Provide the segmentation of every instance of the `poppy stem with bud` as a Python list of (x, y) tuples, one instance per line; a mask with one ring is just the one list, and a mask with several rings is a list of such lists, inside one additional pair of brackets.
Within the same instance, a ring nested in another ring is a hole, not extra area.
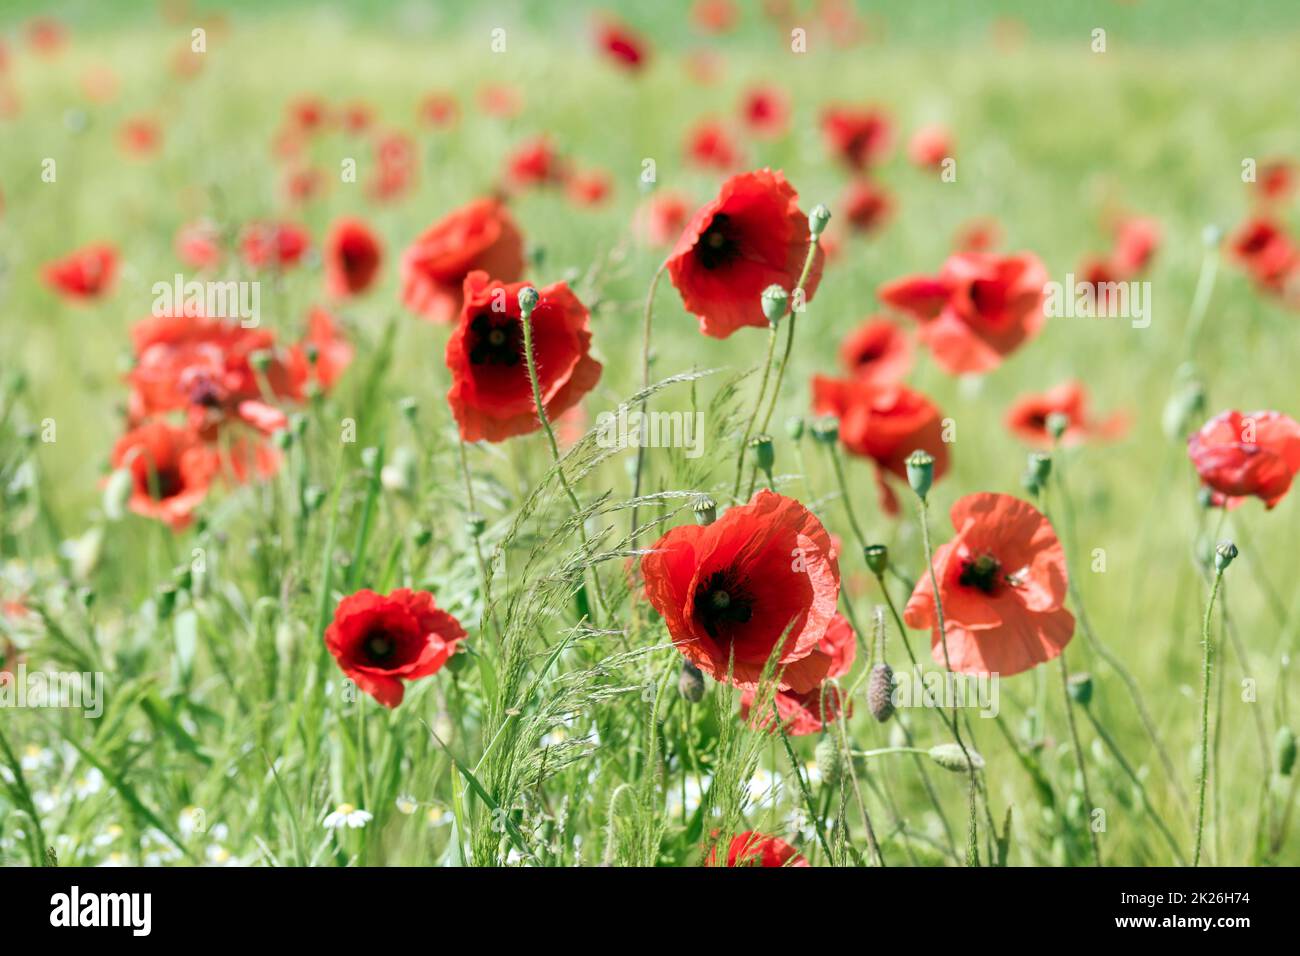
[[(643, 335), (641, 360), (642, 372), (642, 392), (648, 392), (650, 385), (651, 344), (653, 304), (658, 285), (668, 266), (666, 259), (660, 266), (654, 275), (647, 294), (643, 316)], [(633, 475), (633, 504), (630, 517), (631, 549), (636, 550), (638, 539), (638, 517), (639, 505), (635, 503), (640, 496), (641, 482), (645, 456), (645, 444), (638, 442)], [(639, 406), (643, 421), (647, 411), (648, 397), (642, 397)]]
[(1204, 618), (1202, 632), (1203, 663), (1202, 670), (1201, 732), (1198, 809), (1196, 832), (1192, 866), (1198, 866), (1201, 854), (1206, 804), (1206, 787), (1209, 769), (1208, 743), (1209, 739), (1209, 697), (1214, 651), (1211, 629), (1213, 610), (1219, 593), (1224, 572), (1239, 553), (1232, 541), (1224, 541), (1217, 546), (1214, 561), (1215, 573)]
[(742, 437), (737, 461), (736, 474), (732, 498), (738, 498), (743, 480), (744, 462), (750, 438), (753, 433), (766, 392), (774, 355), (779, 321), (788, 307), (789, 296), (781, 286), (773, 284), (765, 289), (761, 298), (762, 309), (769, 322), (769, 337), (758, 396)]
[[(537, 290), (531, 286), (525, 286), (518, 294), (526, 362), (538, 418), (547, 437), (558, 478), (575, 511), (579, 517), (578, 526), (585, 558), (590, 562), (591, 550), (584, 522), (581, 518), (582, 505), (564, 473), (558, 443), (544, 406), (534, 351), (531, 317), (540, 300)], [(603, 615), (607, 608), (597, 569), (592, 564), (590, 568), (598, 603)], [(579, 592), (579, 604), (585, 604), (584, 585)]]

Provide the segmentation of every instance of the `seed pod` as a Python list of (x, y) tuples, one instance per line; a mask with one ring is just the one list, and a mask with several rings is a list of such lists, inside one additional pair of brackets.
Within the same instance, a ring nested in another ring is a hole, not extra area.
[[(927, 753), (941, 767), (949, 771), (964, 773), (969, 772), (972, 767), (976, 770), (981, 770), (986, 766), (982, 756), (968, 746), (964, 754), (961, 747), (954, 742), (932, 746)], [(969, 763), (965, 757), (969, 754)]]
[(1221, 572), (1225, 570), (1239, 554), (1238, 550), (1234, 543), (1230, 541), (1224, 541), (1219, 543), (1215, 551), (1215, 557), (1214, 562), (1216, 571)]
[(787, 435), (793, 440), (797, 442), (801, 439), (804, 431), (805, 424), (803, 418), (799, 416), (792, 416), (786, 420), (786, 427)]
[(773, 284), (764, 289), (761, 298), (761, 305), (764, 315), (772, 325), (776, 324), (787, 311), (789, 304), (789, 293), (779, 285)]
[(1090, 674), (1082, 672), (1070, 676), (1067, 686), (1068, 693), (1074, 702), (1084, 707), (1088, 706), (1091, 701), (1093, 692), (1093, 683)]
[(774, 465), (774, 452), (772, 440), (769, 435), (762, 434), (754, 437), (749, 441), (749, 447), (754, 451), (755, 462), (760, 470), (769, 475)]
[(1289, 776), (1294, 768), (1296, 762), (1297, 752), (1296, 736), (1289, 726), (1284, 725), (1279, 728), (1274, 740), (1275, 758), (1279, 773), (1283, 776)]
[(864, 550), (864, 558), (868, 567), (875, 576), (882, 576), (888, 568), (889, 554), (887, 546), (883, 544), (868, 545)]
[(921, 500), (925, 500), (933, 481), (934, 459), (930, 454), (922, 450), (916, 450), (909, 455), (905, 462), (908, 481), (913, 490)]
[(894, 677), (892, 669), (887, 663), (878, 663), (872, 668), (868, 683), (868, 704), (873, 717), (879, 722), (883, 723), (889, 720), (895, 710), (892, 698), (894, 687)]
[(812, 422), (812, 432), (814, 439), (823, 444), (833, 444), (839, 439), (839, 420), (832, 416), (822, 416)]
[(679, 677), (678, 688), (681, 696), (691, 703), (697, 703), (701, 701), (706, 691), (706, 685), (702, 672), (689, 662), (684, 662)]
[(697, 524), (704, 526), (712, 524), (717, 518), (717, 508), (715, 500), (709, 495), (700, 495), (694, 499), (693, 508)]
[(844, 764), (842, 752), (831, 735), (826, 735), (820, 740), (815, 749), (815, 755), (816, 765), (823, 781), (828, 785), (833, 786), (838, 785), (843, 776)]
[(824, 232), (831, 218), (831, 214), (828, 208), (823, 204), (819, 204), (814, 207), (809, 216), (809, 227), (811, 236), (818, 237)]

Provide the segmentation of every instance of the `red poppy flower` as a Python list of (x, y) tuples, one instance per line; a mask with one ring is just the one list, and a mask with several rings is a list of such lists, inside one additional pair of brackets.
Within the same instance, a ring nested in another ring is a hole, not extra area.
[(841, 341), (840, 352), (841, 363), (853, 379), (873, 385), (888, 385), (900, 382), (911, 370), (913, 359), (913, 345), (907, 334), (890, 319), (875, 316), (851, 332)]
[(1294, 164), (1284, 158), (1261, 163), (1257, 171), (1256, 186), (1264, 202), (1279, 202), (1288, 197), (1294, 189), (1296, 176)]
[(132, 328), (136, 362), (126, 377), (132, 389), (130, 408), (132, 422), (176, 411), (185, 411), (191, 426), (206, 439), (216, 439), (216, 429), (227, 422), (241, 420), (261, 430), (266, 421), (261, 385), (250, 361), (254, 352), (266, 352), (272, 357), (264, 378), (276, 397), (296, 397), (301, 392), (301, 377), (291, 356), (276, 355), (274, 335), (265, 329), (242, 328), (238, 323), (188, 314), (147, 318)]
[(1046, 319), (1042, 307), (1047, 271), (1037, 257), (1027, 253), (1006, 256), (961, 252), (948, 258), (938, 276), (908, 276), (881, 286), (878, 293), (882, 301), (915, 317), (919, 323), (919, 336), (942, 368), (954, 374), (987, 372), (996, 367), (1004, 357), (1040, 331)]
[(655, 192), (643, 208), (641, 214), (641, 228), (647, 241), (653, 246), (661, 246), (670, 244), (680, 235), (690, 214), (690, 207), (686, 198), (679, 193), (671, 192)]
[(111, 455), (112, 467), (129, 469), (134, 483), (128, 506), (137, 514), (163, 521), (176, 531), (192, 522), (194, 511), (205, 497), (212, 480), (220, 468), (216, 452), (206, 446), (194, 430), (154, 421), (132, 430), (118, 440)]
[(478, 98), (481, 109), (489, 115), (507, 119), (517, 116), (523, 110), (523, 102), (521, 94), (513, 87), (501, 84), (488, 84), (480, 88)]
[(570, 174), (566, 184), (566, 194), (573, 203), (580, 206), (599, 206), (608, 199), (612, 188), (612, 179), (604, 170), (588, 170)]
[(365, 132), (373, 126), (374, 116), (373, 111), (369, 105), (360, 101), (356, 101), (344, 106), (341, 115), (341, 123), (344, 130), (351, 134), (357, 134)]
[(872, 231), (884, 224), (892, 211), (893, 203), (888, 193), (873, 181), (859, 178), (849, 184), (841, 203), (846, 220), (855, 231), (864, 233)]
[(506, 179), (512, 187), (521, 188), (549, 185), (562, 182), (567, 176), (566, 164), (546, 137), (538, 137), (522, 144), (511, 153), (507, 162)]
[[(851, 702), (846, 701), (838, 689), (826, 682), (802, 693), (791, 690), (777, 690), (772, 698), (785, 731), (790, 736), (801, 736), (819, 732), (838, 717), (843, 706), (851, 713)], [(830, 657), (830, 665), (826, 676), (828, 680), (848, 673), (856, 656), (856, 641), (850, 623), (837, 612), (817, 648)], [(751, 720), (751, 713), (757, 693), (756, 689), (747, 689), (741, 693), (740, 712), (742, 720), (751, 721), (752, 726), (762, 730), (772, 726), (773, 719), (770, 706)]]
[(331, 119), (328, 106), (322, 99), (312, 96), (306, 96), (291, 102), (286, 108), (285, 121), (289, 127), (307, 133), (313, 133), (325, 130)]
[(327, 179), (319, 169), (305, 167), (290, 170), (285, 174), (282, 186), (283, 194), (291, 204), (302, 205), (314, 199), (322, 193), (325, 188)]
[(953, 238), (953, 248), (955, 252), (989, 252), (1001, 245), (1003, 237), (1001, 228), (996, 220), (986, 218), (968, 221), (958, 229)]
[(481, 270), (505, 282), (517, 280), (524, 272), (523, 238), (507, 210), (494, 199), (481, 199), (454, 210), (419, 236), (403, 254), (400, 265), (403, 304), (412, 311), (433, 322), (453, 322), (461, 309), (463, 282), (470, 271)]
[(186, 265), (199, 270), (213, 268), (220, 264), (223, 257), (220, 232), (216, 225), (205, 220), (181, 226), (176, 235), (174, 245), (177, 256)]
[(251, 223), (245, 229), (240, 241), (241, 252), (246, 264), (256, 269), (272, 268), (285, 269), (298, 265), (310, 245), (310, 236), (303, 227), (290, 223)]
[(27, 25), (27, 31), (28, 41), (33, 49), (42, 56), (51, 56), (61, 51), (67, 39), (67, 30), (60, 21), (52, 17), (39, 16), (30, 20)]
[(1127, 431), (1129, 423), (1127, 415), (1117, 413), (1101, 421), (1093, 419), (1088, 410), (1088, 397), (1084, 386), (1079, 381), (1067, 381), (1041, 394), (1025, 394), (1011, 406), (1006, 418), (1006, 426), (1028, 444), (1049, 448), (1054, 442), (1047, 428), (1047, 418), (1054, 413), (1066, 416), (1068, 424), (1061, 438), (1062, 444), (1075, 445), (1091, 439), (1117, 439)]
[(307, 381), (314, 381), (324, 391), (328, 391), (351, 363), (354, 353), (353, 346), (343, 334), (333, 316), (323, 308), (315, 307), (309, 313), (306, 334), (289, 352), (288, 382), (294, 391), (291, 397), (298, 399), (305, 397), (302, 387)]
[(1202, 481), (1214, 491), (1229, 499), (1246, 496), (1259, 497), (1270, 510), (1285, 496), (1300, 468), (1300, 424), (1284, 414), (1274, 411), (1241, 412), (1230, 409), (1213, 418), (1188, 439), (1188, 454)]
[[(733, 838), (728, 849), (726, 866), (731, 867), (809, 867), (808, 861), (786, 842), (774, 836), (769, 836), (753, 831), (747, 831)], [(711, 867), (717, 866), (715, 845), (711, 850), (705, 865)]]
[(158, 151), (161, 143), (161, 130), (156, 122), (146, 117), (137, 117), (124, 122), (120, 128), (119, 141), (121, 148), (129, 155), (140, 157), (150, 156)]
[(382, 243), (365, 222), (354, 218), (345, 218), (337, 221), (326, 236), (324, 247), (324, 261), (327, 291), (331, 296), (342, 298), (357, 295), (367, 290), (375, 280), (382, 260)]
[(915, 165), (922, 168), (936, 168), (953, 155), (953, 146), (951, 136), (947, 128), (937, 124), (919, 128), (910, 139), (908, 146), (908, 158)]
[(789, 122), (790, 108), (789, 98), (780, 88), (773, 86), (761, 86), (748, 89), (742, 99), (740, 109), (741, 118), (747, 130), (754, 136), (764, 139), (772, 139), (780, 136), (785, 132)]
[(723, 172), (729, 172), (737, 167), (742, 162), (742, 154), (730, 132), (718, 121), (711, 119), (705, 119), (693, 126), (687, 135), (685, 153), (688, 162), (698, 167)]
[[(517, 295), (526, 283), (503, 283), (478, 270), (465, 278), (464, 301), (458, 324), (447, 342), (446, 361), (454, 379), (447, 397), (464, 440), (497, 442), (540, 429), (523, 347), (523, 329)], [(598, 381), (603, 366), (590, 356), (589, 312), (564, 283), (560, 282), (538, 290), (540, 299), (532, 315), (533, 343), (542, 401), (549, 419), (554, 420), (578, 402)]]
[(934, 475), (936, 481), (946, 473), (949, 461), (948, 446), (943, 440), (942, 413), (927, 397), (902, 385), (879, 385), (861, 381), (813, 376), (813, 410), (818, 414), (836, 416), (839, 420), (840, 439), (849, 453), (869, 458), (875, 463), (877, 486), (882, 510), (891, 515), (899, 512), (897, 497), (884, 479), (887, 472), (907, 481), (906, 458), (915, 450), (925, 450), (935, 458)]
[[(766, 327), (768, 323), (761, 309), (761, 292), (775, 282), (790, 291), (796, 286), (808, 251), (808, 219), (798, 206), (798, 195), (782, 174), (767, 168), (730, 177), (722, 186), (717, 197), (697, 211), (678, 240), (668, 260), (669, 274), (687, 309), (698, 317), (703, 334), (723, 339), (742, 326)], [(805, 301), (811, 301), (820, 280), (824, 256), (818, 248), (805, 288)]]
[(419, 118), (427, 124), (436, 128), (443, 128), (454, 125), (459, 115), (459, 106), (454, 96), (448, 93), (441, 93), (435, 92), (427, 95), (421, 100), (419, 111)]
[(733, 0), (696, 0), (691, 9), (691, 21), (702, 31), (713, 34), (720, 34), (728, 32), (733, 29), (739, 16), (739, 11)]
[(367, 186), (367, 193), (377, 201), (391, 201), (409, 192), (415, 184), (419, 166), (419, 151), (416, 141), (402, 131), (384, 133), (375, 140), (374, 149), (376, 169)]
[(596, 22), (596, 44), (601, 53), (614, 64), (630, 71), (636, 71), (645, 67), (649, 56), (648, 44), (644, 38), (622, 22), (609, 15), (602, 15)]
[[(1075, 620), (1065, 605), (1068, 578), (1064, 551), (1048, 519), (1026, 502), (1003, 494), (979, 493), (960, 498), (949, 512), (957, 535), (934, 552), (934, 569), (944, 613), (949, 661), (954, 672), (1012, 676), (1058, 656), (1074, 634)], [(936, 663), (944, 664), (943, 644), (939, 635), (930, 575), (923, 573), (902, 615), (908, 627), (931, 630), (931, 654)]]
[(1159, 225), (1153, 219), (1142, 217), (1126, 217), (1120, 221), (1115, 231), (1115, 247), (1111, 257), (1114, 269), (1122, 277), (1126, 279), (1144, 272), (1160, 245), (1161, 235)]
[[(119, 88), (118, 76), (110, 69), (104, 66), (95, 66), (87, 69), (82, 75), (81, 80), (82, 89), (88, 99), (98, 103), (107, 103), (112, 101), (117, 95)], [(0, 72), (3, 72), (3, 64), (0, 62)], [(0, 61), (4, 54), (0, 51)]]
[(1258, 284), (1269, 291), (1280, 292), (1284, 288), (1289, 277), (1300, 265), (1300, 256), (1283, 229), (1273, 220), (1264, 216), (1259, 216), (1245, 222), (1229, 239), (1230, 253), (1249, 273)]
[(854, 171), (862, 171), (884, 159), (892, 145), (893, 135), (892, 123), (884, 112), (878, 109), (847, 106), (832, 106), (825, 109), (821, 116), (821, 127), (824, 138), (833, 154)]
[(342, 599), (324, 636), (325, 644), (344, 673), (361, 689), (390, 709), (402, 703), (405, 690), (404, 681), (412, 681), (435, 674), (459, 648), (467, 635), (454, 616), (436, 607), (433, 595), (427, 592), (398, 589), (385, 596), (369, 590), (361, 590)]
[(79, 249), (58, 260), (48, 263), (43, 270), (43, 277), (48, 286), (66, 300), (74, 302), (84, 302), (97, 299), (106, 294), (111, 286), (117, 270), (118, 256), (114, 247), (107, 244), (92, 244)]
[(763, 489), (746, 505), (732, 507), (710, 526), (681, 525), (665, 534), (641, 560), (647, 598), (661, 615), (676, 646), (686, 659), (721, 682), (730, 678), (741, 689), (756, 687), (768, 660), (775, 654), (778, 688), (804, 692), (816, 687), (826, 675), (831, 658), (817, 648), (835, 614), (840, 582), (838, 563), (829, 536), (819, 520), (798, 501)]

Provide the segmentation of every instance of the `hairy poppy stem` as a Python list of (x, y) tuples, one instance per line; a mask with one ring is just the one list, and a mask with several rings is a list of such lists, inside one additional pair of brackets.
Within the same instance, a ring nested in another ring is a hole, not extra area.
[(1212, 614), (1223, 576), (1223, 567), (1217, 567), (1207, 606), (1202, 629), (1202, 646), (1203, 650), (1202, 683), (1201, 733), (1198, 810), (1195, 842), (1192, 867), (1198, 866), (1201, 854), (1205, 813), (1206, 789), (1208, 774), (1209, 704), (1209, 691), (1213, 660), (1213, 645), (1211, 633)]
[(819, 234), (810, 232), (808, 247), (803, 267), (797, 284), (791, 295), (791, 308), (789, 321), (787, 325), (784, 351), (778, 369), (767, 412), (760, 428), (760, 433), (767, 432), (779, 397), (783, 378), (791, 355), (797, 315), (806, 309), (806, 305), (801, 306), (804, 288), (809, 277), (819, 246)]
[[(642, 375), (642, 391), (648, 390), (650, 385), (650, 362), (653, 304), (658, 285), (669, 263), (665, 260), (654, 274), (647, 294), (643, 316), (643, 333), (641, 363)], [(636, 550), (638, 539), (638, 517), (639, 505), (635, 502), (639, 499), (645, 454), (645, 443), (638, 441), (633, 480), (633, 504), (630, 517), (631, 550)], [(649, 397), (641, 399), (640, 411), (644, 422)]]
[(762, 379), (758, 396), (742, 437), (736, 467), (736, 474), (732, 496), (738, 500), (743, 479), (744, 462), (749, 443), (762, 403), (770, 375), (777, 337), (777, 328), (774, 323), (770, 329)]
[[(1061, 651), (1059, 661), (1062, 684), (1062, 691), (1068, 725), (1081, 779), (1084, 799), (1090, 815), (1095, 805), (1092, 800), (1084, 755), (1077, 729), (1073, 711), (1073, 702), (1070, 694), (1069, 681), (1069, 671), (1064, 650)], [(1090, 819), (1086, 824), (1089, 833), (1095, 866), (1102, 866), (1099, 841)]]
[(582, 506), (563, 471), (558, 443), (544, 406), (534, 352), (531, 316), (537, 304), (537, 292), (529, 286), (520, 291), (519, 299), (526, 362), (538, 418), (547, 437), (558, 478), (578, 517), (578, 528), (583, 547), (584, 555), (589, 564), (597, 600), (602, 616), (608, 615), (607, 607), (598, 572), (594, 564), (590, 564), (591, 548), (582, 516)]
[(832, 443), (827, 445), (828, 452), (831, 457), (845, 510), (856, 538), (861, 548), (865, 549), (869, 544), (859, 523), (851, 501), (841, 458), (837, 446)]
[[(491, 590), (488, 566), (483, 553), (480, 534), (472, 529), (471, 535), (481, 580), (480, 582), (483, 595), (483, 612), (485, 618), (489, 618), (497, 639), (501, 639), (501, 632), (495, 619), (495, 614), (491, 612)], [(459, 438), (459, 459), (465, 487), (469, 519), (471, 523), (478, 520), (476, 504), (468, 461), (466, 443), (463, 438)]]

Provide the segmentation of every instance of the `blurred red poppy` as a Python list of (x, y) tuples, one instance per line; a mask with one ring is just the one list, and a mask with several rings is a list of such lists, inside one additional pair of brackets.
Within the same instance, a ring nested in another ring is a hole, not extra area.
[(835, 614), (841, 580), (830, 537), (819, 520), (798, 501), (763, 489), (746, 505), (732, 507), (710, 526), (687, 525), (674, 528), (657, 541), (641, 562), (647, 598), (662, 616), (675, 645), (685, 658), (720, 682), (729, 680), (742, 689), (757, 687), (769, 658), (775, 660), (777, 688), (805, 692), (817, 687), (827, 674), (832, 658), (818, 648)]
[(369, 289), (378, 274), (383, 256), (382, 243), (365, 222), (355, 218), (344, 218), (335, 222), (325, 239), (323, 253), (327, 292), (332, 296), (342, 298), (358, 295)]
[(152, 422), (140, 426), (121, 437), (113, 449), (111, 460), (114, 469), (129, 469), (133, 483), (128, 507), (137, 514), (162, 521), (177, 531), (192, 523), (194, 511), (203, 500), (219, 468), (216, 452), (205, 446), (194, 430), (161, 422)]
[(124, 122), (119, 131), (119, 142), (123, 151), (129, 155), (141, 158), (151, 156), (159, 150), (162, 136), (160, 127), (153, 119), (146, 117), (135, 117)]
[(1129, 424), (1128, 415), (1116, 413), (1100, 421), (1093, 419), (1088, 410), (1088, 395), (1082, 383), (1071, 380), (1063, 383), (1041, 394), (1025, 394), (1010, 407), (1006, 419), (1006, 426), (1016, 435), (1031, 445), (1049, 448), (1054, 442), (1047, 428), (1047, 418), (1054, 414), (1063, 415), (1068, 423), (1060, 441), (1066, 445), (1075, 445), (1091, 439), (1110, 440), (1120, 438), (1127, 431)]
[(680, 235), (690, 214), (690, 207), (688, 199), (680, 193), (666, 191), (654, 193), (642, 208), (640, 215), (640, 227), (648, 243), (654, 246), (661, 246), (670, 244)]
[(1282, 413), (1269, 410), (1246, 413), (1230, 410), (1219, 414), (1188, 439), (1188, 454), (1203, 483), (1227, 499), (1251, 496), (1260, 498), (1270, 510), (1285, 496), (1300, 468), (1300, 424)]
[[(698, 210), (686, 227), (668, 259), (669, 274), (687, 309), (699, 318), (702, 333), (722, 339), (744, 326), (766, 327), (768, 322), (761, 308), (761, 293), (772, 283), (792, 291), (797, 284), (808, 252), (808, 218), (799, 208), (797, 194), (780, 172), (764, 169), (731, 177), (723, 184), (717, 197)], [(817, 248), (804, 291), (805, 301), (811, 301), (819, 284), (824, 256)]]
[(108, 292), (116, 275), (118, 264), (118, 254), (113, 246), (101, 243), (89, 245), (76, 250), (64, 257), (46, 264), (43, 269), (43, 278), (48, 286), (66, 300), (74, 302), (86, 302), (100, 298)]
[(854, 171), (862, 171), (884, 159), (893, 143), (893, 126), (887, 115), (877, 108), (836, 105), (825, 109), (821, 116), (821, 129), (825, 140), (833, 155)]
[(953, 251), (958, 252), (990, 252), (1002, 244), (1003, 239), (1001, 227), (996, 220), (989, 218), (971, 220), (962, 224), (955, 233), (953, 239)]
[(893, 203), (888, 193), (874, 181), (864, 178), (856, 178), (849, 185), (841, 201), (844, 217), (854, 231), (864, 233), (873, 231), (883, 225), (888, 219), (892, 211)]
[(907, 333), (891, 320), (884, 317), (873, 317), (845, 336), (840, 345), (841, 363), (850, 376), (856, 380), (873, 385), (887, 385), (901, 382), (911, 369), (913, 361), (913, 345)]
[(464, 279), (471, 271), (481, 270), (504, 282), (514, 281), (523, 274), (523, 238), (506, 208), (494, 199), (480, 199), (452, 211), (415, 239), (401, 256), (402, 301), (406, 308), (431, 321), (448, 323), (454, 321), (461, 308)]
[(739, 17), (739, 10), (734, 0), (695, 0), (691, 9), (691, 20), (702, 31), (713, 34), (721, 34), (729, 32), (733, 29)]
[(1282, 292), (1290, 278), (1300, 267), (1300, 255), (1283, 229), (1277, 222), (1266, 216), (1257, 216), (1244, 223), (1229, 239), (1229, 250), (1233, 258), (1242, 265), (1258, 285), (1270, 292)]
[(405, 683), (435, 674), (456, 653), (467, 635), (455, 617), (437, 607), (433, 595), (427, 592), (399, 589), (383, 596), (368, 589), (344, 597), (339, 603), (324, 636), (326, 646), (345, 675), (359, 687), (386, 707), (395, 708), (404, 699)]
[(892, 515), (899, 513), (898, 499), (885, 480), (886, 472), (903, 481), (907, 481), (906, 458), (917, 449), (928, 451), (934, 458), (934, 478), (938, 481), (948, 470), (949, 456), (947, 443), (943, 439), (943, 414), (927, 397), (902, 385), (878, 385), (860, 381), (813, 376), (813, 410), (820, 415), (832, 415), (839, 419), (839, 438), (848, 452), (871, 459), (875, 463), (877, 487), (883, 512)]
[[(500, 441), (541, 429), (523, 347), (523, 328), (518, 296), (527, 283), (505, 283), (477, 270), (466, 277), (460, 318), (446, 345), (446, 363), (453, 376), (448, 400), (464, 441)], [(540, 299), (532, 314), (533, 346), (543, 404), (548, 418), (554, 420), (578, 402), (598, 381), (603, 367), (590, 354), (589, 312), (564, 282), (537, 289)]]
[(915, 131), (908, 143), (908, 158), (915, 165), (922, 168), (936, 168), (953, 155), (953, 145), (951, 135), (945, 126), (935, 124), (922, 127)]
[[(1049, 521), (1029, 503), (1004, 494), (976, 493), (957, 500), (950, 513), (956, 536), (935, 551), (933, 567), (939, 588), (945, 622), (949, 663), (954, 672), (1012, 676), (1058, 656), (1074, 634), (1075, 618), (1065, 606), (1068, 576), (1064, 551)], [(938, 664), (945, 662), (942, 638), (939, 634), (930, 574), (922, 574), (902, 614), (908, 627), (931, 630), (931, 655)]]
[(636, 71), (645, 68), (649, 55), (648, 44), (644, 37), (613, 16), (605, 14), (598, 17), (596, 23), (596, 44), (601, 53), (615, 65), (631, 71)]
[(688, 131), (685, 148), (686, 159), (691, 164), (701, 168), (715, 170), (719, 172), (729, 172), (741, 164), (742, 155), (731, 134), (720, 122), (712, 119), (706, 119), (697, 123)]
[(310, 236), (304, 228), (292, 223), (275, 223), (255, 222), (248, 225), (241, 235), (240, 246), (242, 257), (249, 266), (256, 269), (287, 269), (298, 265), (310, 245)]
[[(726, 867), (809, 867), (808, 861), (786, 842), (776, 837), (762, 834), (755, 831), (747, 831), (734, 837), (729, 846)], [(717, 867), (716, 846), (711, 848), (705, 866)]]
[(779, 87), (768, 85), (749, 88), (743, 96), (740, 107), (740, 115), (745, 128), (754, 136), (764, 139), (772, 139), (781, 136), (789, 125), (790, 107), (789, 97)]
[(608, 173), (602, 170), (593, 169), (571, 172), (566, 183), (566, 196), (575, 204), (581, 206), (597, 206), (603, 204), (609, 197), (612, 187), (612, 179)]
[(177, 232), (174, 242), (174, 248), (179, 259), (186, 265), (199, 270), (211, 268), (219, 265), (224, 255), (221, 245), (221, 233), (215, 224), (205, 219), (182, 226)]
[(1045, 322), (1043, 303), (1047, 271), (1037, 257), (1028, 253), (1004, 256), (975, 253), (961, 253), (950, 256), (937, 276), (907, 276), (881, 286), (877, 293), (883, 302), (914, 317), (919, 322), (919, 336), (942, 368), (954, 374), (987, 372), (999, 365), (1003, 358), (1040, 331)]
[(543, 136), (532, 139), (518, 146), (507, 158), (506, 183), (516, 188), (523, 188), (550, 185), (562, 182), (567, 176), (566, 163), (555, 150), (549, 139)]
[(1256, 187), (1263, 202), (1270, 203), (1283, 201), (1294, 191), (1296, 178), (1296, 165), (1289, 160), (1283, 158), (1262, 162), (1257, 169)]
[(419, 109), (419, 116), (422, 121), (435, 128), (444, 128), (454, 125), (459, 115), (459, 106), (453, 95), (449, 93), (434, 92), (426, 95), (421, 101)]

